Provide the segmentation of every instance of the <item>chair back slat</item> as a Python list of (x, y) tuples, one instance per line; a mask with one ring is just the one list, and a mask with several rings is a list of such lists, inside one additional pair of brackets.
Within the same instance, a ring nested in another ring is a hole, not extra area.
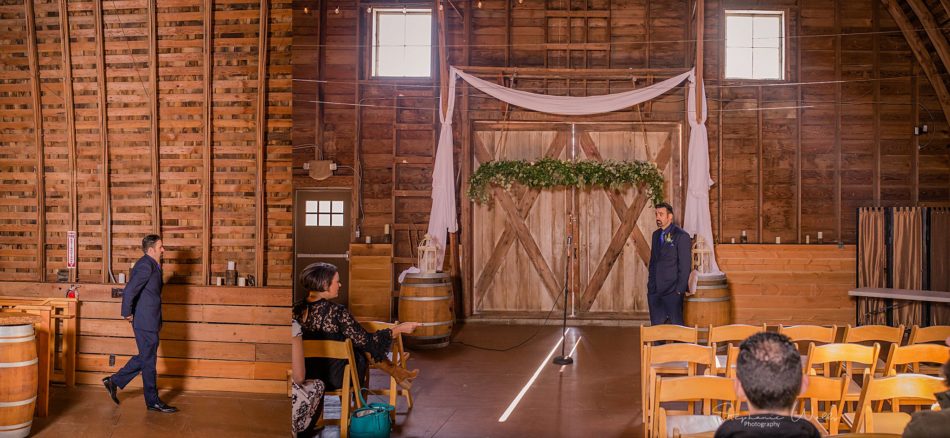
[(807, 341), (825, 343), (834, 343), (836, 338), (837, 326), (833, 325), (829, 327), (813, 325), (805, 325), (787, 326), (779, 325), (779, 333), (786, 335), (794, 342)]
[(849, 324), (845, 327), (843, 343), (855, 343), (873, 341), (877, 341), (884, 345), (892, 343), (899, 345), (902, 343), (904, 334), (904, 325), (893, 327), (882, 325), (868, 325), (853, 327)]
[(766, 331), (766, 325), (730, 324), (732, 325), (716, 326), (710, 325), (708, 342), (711, 346), (712, 343), (722, 344), (730, 342), (738, 343), (752, 335), (757, 333)]
[(908, 343), (910, 345), (914, 344), (938, 342), (943, 344), (949, 336), (950, 338), (950, 326), (944, 325), (925, 327), (921, 327), (914, 325), (912, 329)]
[(888, 356), (885, 366), (884, 373), (886, 375), (893, 373), (906, 372), (908, 367), (915, 373), (920, 373), (920, 363), (944, 364), (950, 359), (950, 348), (944, 345), (934, 344), (911, 344), (913, 345), (901, 346), (892, 349)]

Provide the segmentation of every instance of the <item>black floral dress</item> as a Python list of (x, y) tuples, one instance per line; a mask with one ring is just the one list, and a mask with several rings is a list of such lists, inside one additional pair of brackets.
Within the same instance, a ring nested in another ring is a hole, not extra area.
[[(300, 326), (304, 340), (325, 340), (342, 341), (348, 338), (352, 341), (357, 368), (361, 381), (365, 381), (368, 363), (364, 353), (369, 353), (375, 362), (387, 359), (387, 355), (391, 349), (392, 333), (389, 328), (372, 333), (367, 332), (343, 305), (322, 299), (312, 302), (300, 303), (294, 310), (295, 320)], [(342, 387), (344, 368), (346, 364), (344, 360), (315, 358), (305, 358), (306, 379), (318, 379), (326, 383), (326, 391), (332, 391)]]

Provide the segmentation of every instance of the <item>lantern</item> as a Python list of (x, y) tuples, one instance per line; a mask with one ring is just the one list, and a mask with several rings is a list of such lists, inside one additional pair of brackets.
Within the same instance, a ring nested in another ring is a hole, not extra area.
[(709, 266), (711, 254), (711, 250), (706, 246), (703, 237), (698, 234), (695, 239), (695, 242), (692, 246), (692, 263), (693, 269), (700, 273), (708, 273), (710, 269)]
[(438, 270), (438, 249), (434, 240), (431, 235), (426, 234), (423, 240), (418, 247), (418, 267), (422, 273), (436, 273)]

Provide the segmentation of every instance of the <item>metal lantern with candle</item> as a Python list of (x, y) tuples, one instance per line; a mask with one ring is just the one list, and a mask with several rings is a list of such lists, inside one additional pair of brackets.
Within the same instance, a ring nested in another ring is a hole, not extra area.
[(691, 251), (692, 253), (692, 263), (693, 269), (700, 273), (706, 273), (710, 272), (709, 264), (710, 264), (709, 260), (711, 256), (711, 251), (705, 244), (703, 237), (699, 235), (697, 235)]
[(434, 240), (431, 235), (426, 234), (418, 247), (418, 267), (422, 273), (436, 273), (438, 270), (438, 249)]

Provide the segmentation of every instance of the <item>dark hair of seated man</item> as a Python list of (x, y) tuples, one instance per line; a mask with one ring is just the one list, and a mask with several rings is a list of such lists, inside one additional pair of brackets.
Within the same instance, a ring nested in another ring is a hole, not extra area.
[(792, 416), (792, 410), (795, 402), (804, 387), (801, 357), (794, 345), (787, 336), (776, 333), (761, 332), (751, 336), (741, 343), (737, 364), (737, 378), (736, 389), (741, 398), (748, 399), (750, 415), (737, 417), (722, 424), (716, 432), (715, 437), (821, 437), (820, 433), (808, 419)]

